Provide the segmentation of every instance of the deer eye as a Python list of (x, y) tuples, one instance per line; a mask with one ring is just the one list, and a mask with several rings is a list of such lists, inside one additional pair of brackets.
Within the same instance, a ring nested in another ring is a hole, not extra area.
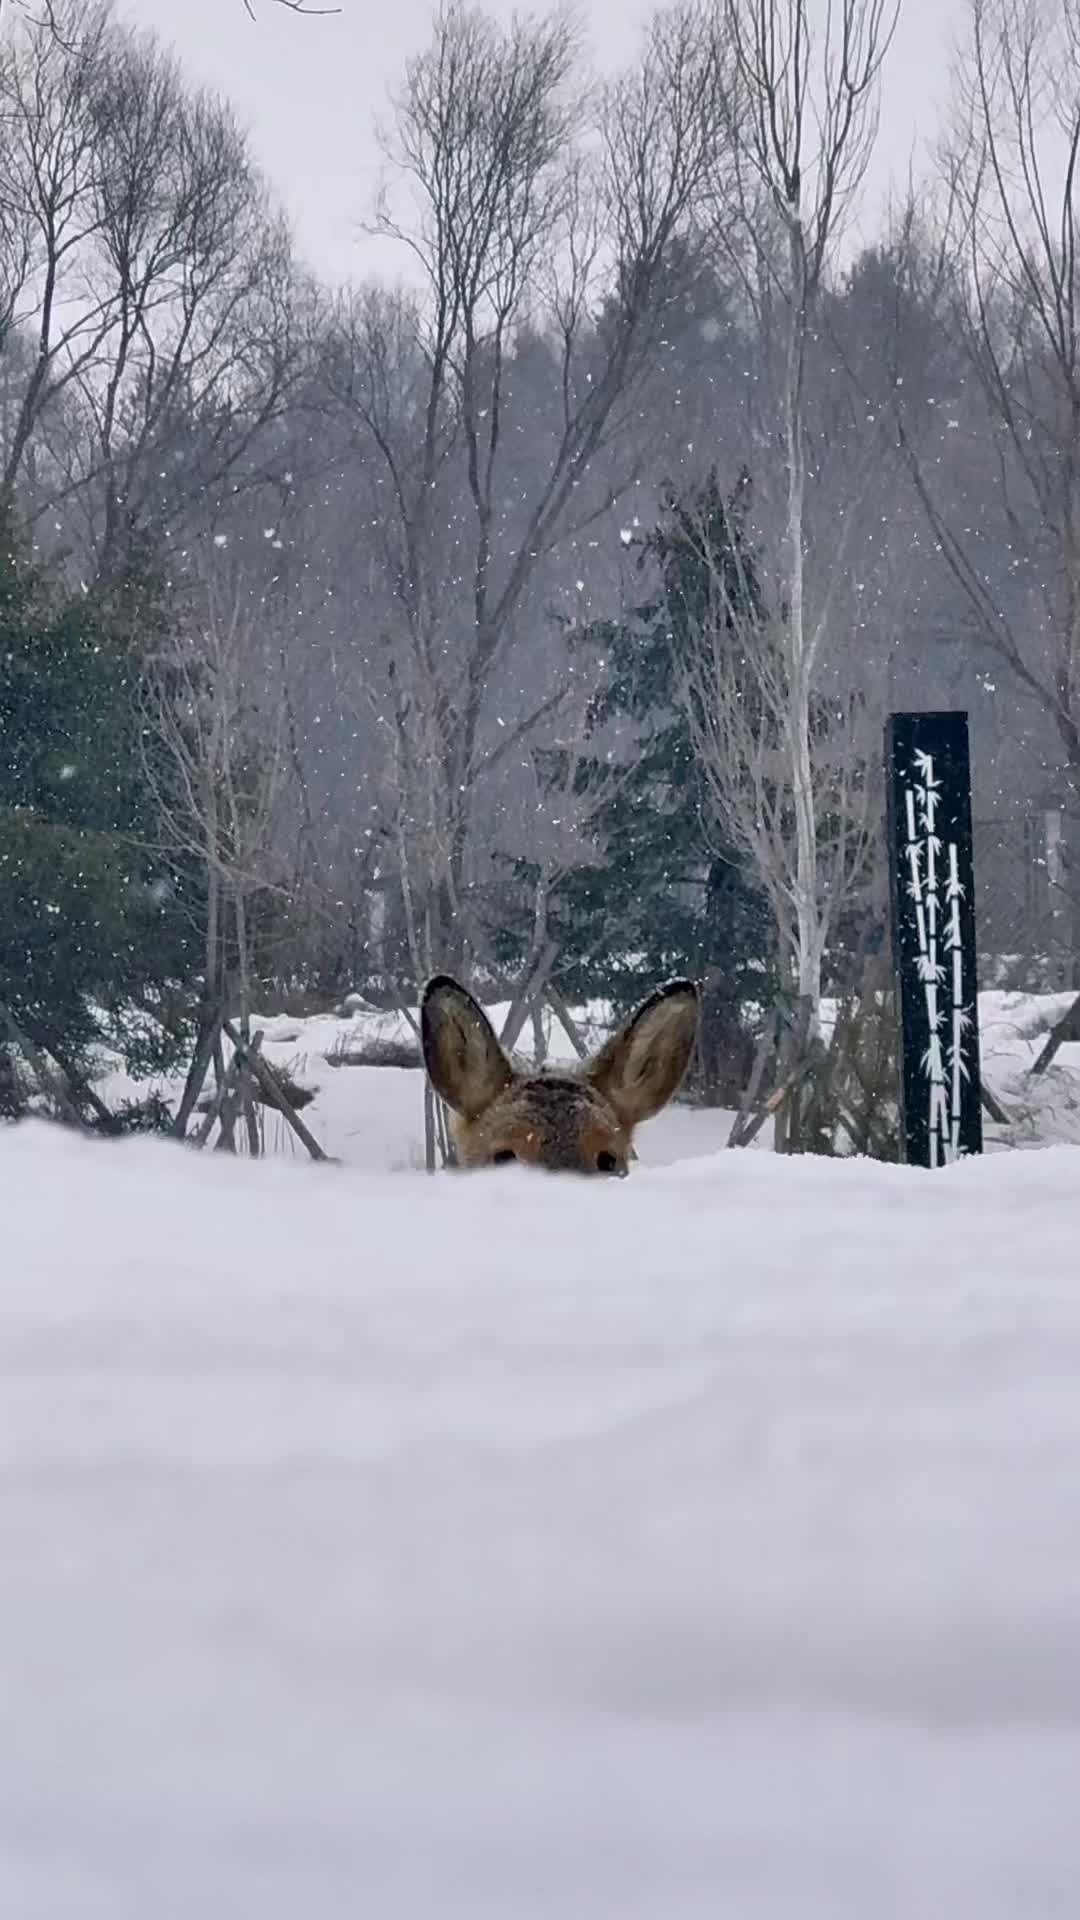
[(597, 1171), (606, 1174), (614, 1174), (618, 1172), (618, 1162), (614, 1153), (604, 1150), (597, 1154), (596, 1165)]
[(494, 1153), (492, 1159), (492, 1164), (497, 1166), (514, 1162), (517, 1157), (515, 1153), (512, 1149), (501, 1149)]

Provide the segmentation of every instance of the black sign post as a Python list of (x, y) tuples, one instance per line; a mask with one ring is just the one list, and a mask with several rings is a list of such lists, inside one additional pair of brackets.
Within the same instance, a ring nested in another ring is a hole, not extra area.
[(908, 1163), (932, 1168), (982, 1151), (982, 1134), (970, 769), (967, 715), (961, 712), (890, 715), (885, 741), (893, 948), (900, 1022), (902, 1154)]

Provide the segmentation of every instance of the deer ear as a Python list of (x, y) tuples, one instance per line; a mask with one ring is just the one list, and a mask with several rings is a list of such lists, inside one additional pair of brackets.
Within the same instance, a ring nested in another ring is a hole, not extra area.
[(427, 983), (421, 1003), (421, 1029), (424, 1063), (435, 1091), (455, 1111), (471, 1121), (477, 1118), (512, 1081), (513, 1071), (484, 1012), (470, 994), (449, 976), (439, 975)]
[(687, 1070), (696, 1037), (698, 1021), (698, 993), (693, 983), (677, 980), (658, 990), (603, 1047), (584, 1071), (590, 1084), (606, 1099), (624, 1125), (631, 1128), (659, 1112), (675, 1093)]

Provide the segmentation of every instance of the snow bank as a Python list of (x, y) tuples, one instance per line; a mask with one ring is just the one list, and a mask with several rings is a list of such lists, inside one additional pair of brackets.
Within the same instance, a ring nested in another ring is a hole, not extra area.
[(0, 1135), (4, 1241), (1, 1350), (0, 1914), (40, 1920), (728, 1920), (1071, 1920), (1080, 1909), (1076, 1806), (1080, 1766), (1080, 1152), (1010, 1155), (937, 1174), (730, 1154), (606, 1186), (511, 1172), (428, 1182), (202, 1157), (157, 1143), (90, 1144), (34, 1126)]

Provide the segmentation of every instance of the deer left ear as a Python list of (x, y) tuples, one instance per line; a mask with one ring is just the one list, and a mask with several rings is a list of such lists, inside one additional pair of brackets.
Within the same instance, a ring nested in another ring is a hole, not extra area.
[(453, 979), (446, 975), (434, 977), (426, 986), (421, 1005), (421, 1032), (424, 1061), (434, 1089), (457, 1113), (475, 1120), (510, 1083), (514, 1073), (487, 1018), (473, 997)]
[(692, 982), (678, 980), (658, 990), (603, 1047), (584, 1071), (588, 1082), (606, 1099), (624, 1125), (631, 1128), (659, 1112), (672, 1098), (687, 1071), (696, 1038), (698, 1023), (698, 992)]

